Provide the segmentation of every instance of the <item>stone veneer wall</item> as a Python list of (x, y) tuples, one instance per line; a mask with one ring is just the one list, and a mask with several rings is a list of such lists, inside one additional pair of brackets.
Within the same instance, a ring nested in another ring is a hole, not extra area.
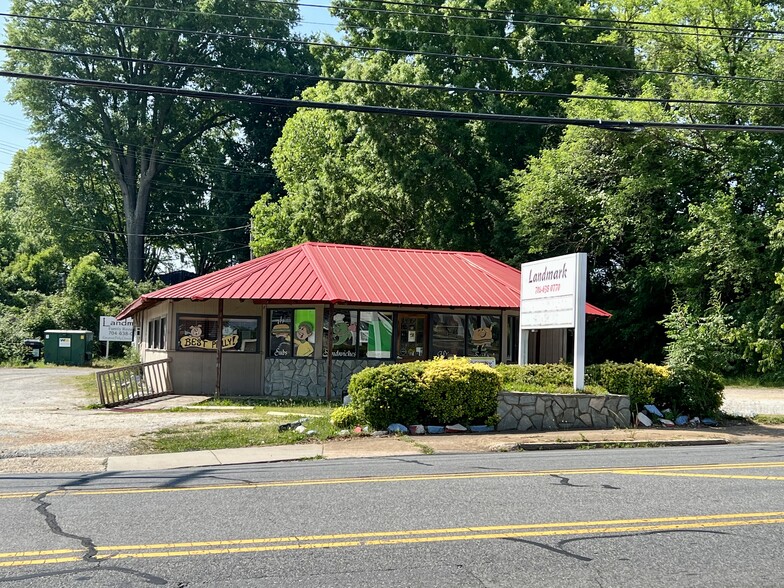
[[(264, 372), (264, 396), (311, 398), (325, 398), (326, 386), (327, 362), (323, 359), (289, 358), (266, 358)], [(351, 375), (367, 367), (374, 367), (391, 361), (364, 359), (351, 360), (345, 359), (334, 359), (332, 367), (332, 399), (339, 399), (346, 393)]]
[(497, 431), (514, 430), (520, 431), (535, 430), (562, 430), (586, 428), (596, 428), (629, 427), (631, 423), (630, 401), (627, 395), (604, 395), (600, 396), (581, 394), (538, 394), (514, 392), (502, 392), (499, 396), (498, 415), (500, 419)]

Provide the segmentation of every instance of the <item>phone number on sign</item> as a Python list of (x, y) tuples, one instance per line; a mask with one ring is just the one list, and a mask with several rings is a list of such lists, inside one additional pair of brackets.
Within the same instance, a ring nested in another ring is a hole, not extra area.
[(560, 291), (560, 284), (557, 283), (555, 284), (539, 286), (536, 286), (534, 290), (535, 294), (544, 294), (556, 292)]

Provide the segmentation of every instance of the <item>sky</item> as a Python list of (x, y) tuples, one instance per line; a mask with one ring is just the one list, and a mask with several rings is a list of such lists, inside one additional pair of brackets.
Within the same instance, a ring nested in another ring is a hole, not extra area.
[[(13, 155), (17, 150), (25, 148), (31, 144), (28, 122), (21, 107), (16, 104), (12, 104), (7, 101), (7, 95), (10, 88), (8, 78), (0, 77), (0, 173), (4, 172), (10, 167)], [(302, 22), (298, 28), (298, 32), (307, 33), (322, 31), (327, 31), (334, 34), (334, 27), (336, 20), (331, 17), (325, 9), (310, 7), (301, 8)], [(10, 12), (10, 0), (0, 0), (0, 12)], [(0, 18), (3, 31), (0, 35), (5, 40), (4, 30), (7, 19)], [(0, 50), (0, 62), (4, 61), (5, 57), (4, 53)], [(319, 0), (319, 3), (327, 4), (329, 0)]]
[[(20, 106), (8, 103), (5, 99), (10, 87), (6, 78), (0, 77), (0, 95), (3, 99), (0, 103), (0, 172), (4, 172), (10, 165), (14, 152), (29, 146), (30, 142), (27, 121)], [(0, 0), (0, 12), (10, 12), (10, 0)], [(0, 19), (4, 30), (6, 19)], [(0, 60), (4, 60), (5, 55), (0, 51)], [(5, 39), (4, 31), (1, 36)]]

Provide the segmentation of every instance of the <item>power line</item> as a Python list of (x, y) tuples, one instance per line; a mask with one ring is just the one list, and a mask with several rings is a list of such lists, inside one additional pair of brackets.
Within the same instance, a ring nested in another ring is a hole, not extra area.
[(161, 87), (146, 85), (92, 80), (16, 72), (0, 71), (0, 76), (103, 89), (178, 96), (215, 101), (234, 101), (266, 106), (279, 106), (293, 108), (309, 108), (375, 114), (382, 114), (441, 120), (496, 122), (539, 125), (578, 126), (620, 131), (629, 131), (651, 128), (691, 130), (783, 133), (784, 126), (758, 125), (688, 123), (649, 121), (627, 121), (504, 114), (400, 108), (356, 104), (336, 103), (228, 93)]
[(99, 229), (59, 222), (55, 222), (60, 226), (82, 230), (96, 233), (107, 234), (118, 236), (124, 236), (143, 237), (147, 238), (152, 237), (177, 238), (181, 237), (200, 236), (246, 229), (250, 229), (250, 224), (234, 227), (209, 231), (175, 234), (145, 234), (127, 233), (123, 231), (114, 231)]
[[(606, 22), (610, 23), (668, 27), (701, 30), (721, 30), (731, 32), (751, 32), (747, 29), (739, 27), (730, 27), (675, 23), (665, 23), (630, 20), (620, 21), (616, 19), (597, 17), (587, 17), (536, 13), (525, 11), (524, 14), (536, 18), (557, 18), (565, 20), (572, 20), (582, 22)], [(395, 0), (364, 0), (368, 2), (386, 5), (393, 5), (440, 10), (446, 10), (472, 13), (477, 14), (514, 14), (513, 10), (496, 10), (473, 7), (445, 6)], [(338, 6), (334, 7), (316, 4), (298, 3), (299, 6), (330, 8), (338, 10), (354, 10), (358, 11), (369, 10), (362, 7), (346, 6)], [(784, 34), (784, 31), (776, 29), (756, 29), (755, 32), (763, 32), (767, 34)], [(277, 3), (276, 0), (256, 0), (260, 3)], [(517, 23), (517, 21), (505, 18), (503, 22)], [(296, 4), (292, 2), (280, 2), (284, 4)], [(401, 14), (393, 11), (388, 11), (393, 14)]]
[[(493, 22), (506, 25), (515, 24), (530, 26), (543, 26), (612, 31), (618, 30), (618, 26), (574, 25), (562, 22), (556, 23), (508, 18), (489, 18), (481, 19), (471, 16), (414, 12), (402, 12), (385, 9), (377, 9), (358, 6), (330, 6), (319, 4), (288, 2), (279, 2), (275, 0), (256, 0), (260, 4), (284, 5), (300, 7), (309, 7), (381, 14), (415, 16), (430, 18), (455, 19), (479, 22)], [(523, 12), (528, 16), (536, 18), (552, 18), (582, 22), (599, 22), (628, 25), (679, 28), (684, 29), (736, 32), (744, 34), (739, 36), (705, 34), (697, 32), (679, 31), (663, 31), (647, 29), (633, 29), (633, 32), (644, 32), (658, 34), (664, 33), (684, 36), (709, 37), (727, 39), (747, 38), (743, 35), (759, 33), (781, 35), (784, 31), (773, 29), (754, 30), (738, 27), (729, 27), (674, 23), (665, 23), (633, 20), (621, 21), (615, 19)], [(497, 11), (487, 9), (438, 6), (426, 4), (377, 0), (369, 0), (383, 4), (417, 7), (447, 11), (469, 11), (482, 14), (507, 14), (511, 16), (515, 13), (509, 10)], [(128, 7), (143, 10), (171, 12), (182, 12), (192, 14), (233, 18), (241, 18), (245, 20), (282, 21), (284, 19), (246, 15), (236, 15), (217, 13), (206, 13), (195, 11), (181, 11), (173, 9), (129, 5)], [(764, 40), (778, 41), (782, 39), (769, 38)], [(354, 28), (341, 22), (343, 27)]]
[[(170, 67), (190, 68), (224, 72), (277, 77), (287, 77), (334, 83), (342, 83), (456, 93), (542, 97), (556, 99), (583, 99), (609, 101), (706, 105), (738, 106), (745, 107), (784, 107), (784, 103), (741, 102), (715, 100), (613, 96), (559, 93), (527, 90), (510, 90), (424, 84), (378, 80), (367, 80), (291, 72), (284, 72), (220, 66), (196, 63), (173, 62), (171, 61), (99, 54), (14, 45), (0, 44), (0, 50), (28, 51), (53, 55), (137, 63)], [(756, 81), (772, 81), (760, 78)]]
[(430, 57), (474, 61), (546, 67), (560, 67), (598, 71), (610, 71), (632, 73), (714, 79), (724, 79), (742, 81), (780, 83), (784, 80), (773, 78), (766, 78), (697, 72), (675, 72), (663, 70), (641, 69), (629, 67), (518, 59), (514, 58), (470, 55), (393, 49), (365, 46), (346, 45), (333, 43), (241, 35), (233, 33), (222, 33), (121, 23), (107, 23), (57, 17), (47, 17), (1, 13), (0, 15), (16, 18), (112, 27), (131, 28), (181, 34), (189, 34), (259, 41), (269, 43), (295, 44), (345, 50)]
[[(390, 32), (437, 36), (492, 40), (515, 41), (511, 38), (488, 35), (482, 35), (454, 32), (394, 28), (374, 27), (374, 32)], [(187, 14), (258, 21), (287, 22), (282, 19), (266, 17), (220, 13), (206, 13), (194, 10), (183, 10), (154, 7), (146, 7), (135, 5), (127, 5), (128, 8), (136, 8), (141, 10), (181, 14)], [(608, 48), (629, 48), (625, 45), (556, 40), (546, 39), (529, 39), (534, 44), (559, 44)], [(278, 2), (274, 0), (259, 0), (263, 4), (278, 4), (316, 7), (328, 9), (330, 6), (310, 4), (300, 4), (285, 2)], [(399, 16), (401, 12), (361, 8), (355, 10), (366, 10)], [(360, 25), (349, 25), (344, 22), (339, 25), (342, 29), (355, 30), (364, 28)], [(333, 26), (329, 23), (314, 22), (303, 20), (298, 23), (325, 26)], [(449, 18), (449, 15), (420, 14), (424, 16)], [(504, 23), (511, 22), (522, 24), (532, 24), (526, 21), (503, 21)], [(471, 19), (480, 22), (488, 22), (489, 19)], [(416, 15), (416, 13), (403, 13), (405, 14)], [(556, 23), (547, 23), (554, 26)]]

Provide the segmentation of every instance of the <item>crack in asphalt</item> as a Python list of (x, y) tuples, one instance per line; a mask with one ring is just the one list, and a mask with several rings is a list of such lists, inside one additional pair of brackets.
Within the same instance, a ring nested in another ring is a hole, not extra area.
[(432, 467), (435, 465), (431, 463), (427, 463), (417, 460), (413, 459), (399, 458), (393, 458), (392, 461), (398, 461), (404, 463), (409, 463), (426, 467)]
[(58, 489), (45, 491), (31, 500), (37, 505), (35, 510), (44, 517), (47, 525), (52, 532), (57, 535), (78, 541), (86, 549), (85, 553), (82, 557), (83, 560), (91, 562), (96, 561), (97, 549), (92, 539), (88, 537), (66, 532), (60, 527), (55, 514), (49, 511), (51, 504), (44, 499), (52, 492), (61, 490), (61, 488), (56, 488)]
[[(17, 582), (22, 581), (39, 579), (49, 577), (66, 576), (76, 574), (82, 574), (99, 571), (114, 571), (135, 576), (148, 584), (157, 585), (167, 585), (168, 583), (165, 579), (149, 574), (128, 568), (116, 566), (103, 566), (97, 565), (94, 567), (82, 567), (74, 569), (44, 572), (4, 578), (0, 578), (0, 583)], [(186, 587), (189, 583), (178, 583), (175, 588), (181, 588)]]
[(551, 478), (552, 477), (560, 480), (559, 484), (565, 486), (577, 488), (589, 487), (586, 485), (579, 485), (571, 483), (569, 478), (567, 477), (556, 474), (551, 474)]
[(563, 549), (564, 545), (574, 542), (598, 539), (613, 539), (631, 537), (638, 537), (661, 534), (690, 533), (700, 533), (720, 535), (731, 535), (731, 533), (704, 529), (674, 529), (670, 530), (657, 530), (634, 533), (606, 535), (596, 535), (566, 539), (559, 541), (557, 545), (559, 549), (563, 554), (578, 558), (583, 557)]
[(587, 557), (572, 553), (568, 551), (539, 542), (518, 538), (505, 538), (506, 540), (516, 542), (528, 544), (562, 555), (563, 555), (582, 561), (588, 562), (593, 561), (592, 558)]
[(608, 535), (597, 535), (582, 537), (572, 538), (559, 541), (555, 547), (544, 543), (515, 537), (506, 537), (504, 540), (522, 543), (532, 545), (562, 555), (585, 562), (590, 562), (594, 559), (564, 549), (564, 545), (572, 542), (596, 539), (612, 539), (628, 537), (639, 537), (649, 535), (676, 533), (702, 533), (722, 535), (730, 535), (730, 533), (719, 531), (695, 529), (677, 529), (673, 530), (658, 530), (635, 533)]
[(64, 490), (63, 486), (50, 490), (45, 491), (33, 498), (32, 502), (37, 505), (35, 510), (43, 516), (49, 529), (53, 534), (77, 541), (84, 547), (85, 551), (81, 558), (84, 562), (95, 563), (94, 567), (76, 569), (53, 572), (44, 572), (22, 577), (0, 579), (0, 583), (14, 580), (29, 579), (52, 576), (65, 575), (95, 571), (112, 571), (137, 577), (148, 584), (157, 585), (167, 585), (168, 581), (160, 577), (130, 568), (113, 565), (106, 565), (106, 560), (97, 560), (97, 548), (93, 540), (89, 537), (75, 534), (64, 531), (58, 522), (57, 517), (50, 509), (53, 503), (45, 501), (50, 493)]

